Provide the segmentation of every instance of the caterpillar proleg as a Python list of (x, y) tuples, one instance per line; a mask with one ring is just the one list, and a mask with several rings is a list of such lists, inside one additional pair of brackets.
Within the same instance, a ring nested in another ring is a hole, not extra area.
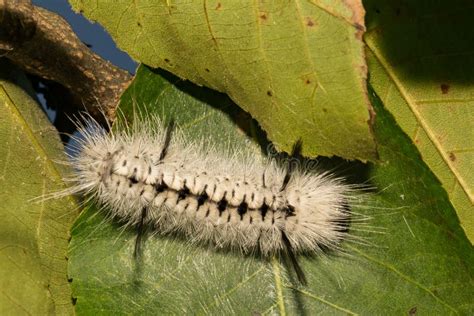
[[(146, 227), (159, 234), (180, 234), (192, 242), (210, 244), (217, 248), (236, 250), (245, 254), (257, 253), (264, 257), (276, 255), (288, 255), (301, 282), (305, 284), (305, 278), (296, 258), (298, 254), (318, 254), (327, 249), (338, 249), (341, 241), (347, 238), (350, 215), (349, 205), (353, 196), (353, 188), (327, 172), (318, 172), (307, 165), (270, 158), (249, 156), (232, 150), (223, 153), (205, 142), (188, 142), (178, 126), (171, 124), (167, 126), (157, 117), (141, 119), (139, 132), (135, 127), (108, 133), (92, 120), (78, 128), (82, 136), (78, 141), (71, 159), (76, 174), (70, 180), (74, 183), (67, 193), (83, 194), (96, 200), (111, 217), (138, 230), (136, 253), (140, 251), (141, 232)], [(294, 156), (298, 154), (301, 143), (294, 147)]]

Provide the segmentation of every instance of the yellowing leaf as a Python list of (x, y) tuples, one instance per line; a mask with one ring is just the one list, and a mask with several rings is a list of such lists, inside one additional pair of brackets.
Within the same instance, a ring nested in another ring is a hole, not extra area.
[(470, 70), (474, 67), (474, 33), (470, 32), (474, 10), (470, 1), (441, 2), (435, 5), (430, 1), (393, 1), (389, 2), (367, 1), (366, 6), (368, 12), (366, 41), (368, 46), (368, 58), (371, 83), (389, 111), (393, 114), (397, 122), (418, 148), (424, 160), (443, 184), (456, 210), (462, 225), (469, 239), (474, 243), (474, 125), (474, 72)]
[(370, 160), (375, 158), (375, 147), (370, 126), (370, 114), (371, 108), (366, 89), (366, 67), (362, 40), (364, 11), (360, 1), (270, 1), (266, 2), (230, 1), (179, 2), (161, 1), (114, 1), (70, 0), (73, 7), (90, 19), (99, 22), (108, 30), (119, 46), (135, 59), (153, 67), (161, 67), (181, 77), (228, 94), (238, 105), (254, 117), (279, 149), (289, 151), (298, 138), (303, 141), (303, 153), (308, 156), (323, 155), (336, 155), (352, 159)]
[(32, 198), (40, 197), (44, 194), (60, 190), (61, 179), (58, 168), (50, 160), (62, 157), (62, 146), (56, 131), (38, 105), (22, 88), (25, 76), (3, 61), (0, 66), (0, 232), (0, 315), (30, 314), (28, 315), (69, 314), (73, 313), (71, 295), (67, 277), (67, 248), (69, 236), (69, 228), (75, 218), (77, 207), (70, 199), (59, 199), (36, 203), (31, 202)]

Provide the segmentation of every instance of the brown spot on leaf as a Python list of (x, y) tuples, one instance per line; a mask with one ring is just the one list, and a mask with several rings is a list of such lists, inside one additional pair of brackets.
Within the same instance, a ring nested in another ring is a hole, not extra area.
[(315, 25), (314, 21), (310, 18), (312, 17), (307, 17), (306, 21), (306, 25), (309, 27), (313, 27)]
[(137, 26), (141, 27), (141, 23), (139, 22), (137, 22)]
[(219, 2), (218, 1), (216, 8), (214, 9), (219, 10), (222, 8), (222, 4)]
[(273, 97), (273, 94), (271, 90), (268, 90), (267, 93), (267, 95), (271, 97), (272, 95)]
[(311, 82), (311, 80), (310, 79), (306, 79), (305, 82), (306, 84), (310, 84)]
[(326, 108), (322, 108), (322, 111), (325, 113), (327, 113), (328, 110)]
[(365, 31), (365, 26), (359, 23), (355, 23), (354, 26), (358, 31), (363, 32)]
[(345, 6), (349, 8), (352, 13), (352, 15), (350, 19), (351, 24), (353, 25), (356, 30), (355, 35), (356, 39), (361, 41), (365, 31), (365, 12), (366, 12), (362, 3), (362, 1), (350, 0), (346, 0), (342, 2), (346, 5)]
[(442, 93), (443, 94), (447, 94), (449, 92), (450, 86), (447, 84), (441, 84), (440, 86)]
[(416, 314), (417, 312), (417, 307), (415, 306), (411, 308), (408, 312), (409, 315), (412, 316)]
[(454, 153), (452, 151), (449, 155), (449, 159), (454, 162), (455, 160), (456, 162), (456, 157)]
[(206, 73), (207, 72), (209, 72), (211, 71), (207, 68), (205, 68)]
[(266, 13), (261, 13), (259, 17), (260, 17), (260, 19), (264, 20), (268, 20), (266, 19), (268, 18)]
[(163, 60), (167, 63), (169, 63), (171, 61), (167, 58), (166, 58)]

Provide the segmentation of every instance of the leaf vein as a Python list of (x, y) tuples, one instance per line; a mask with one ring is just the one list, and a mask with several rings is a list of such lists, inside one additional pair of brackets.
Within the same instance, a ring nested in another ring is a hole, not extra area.
[(408, 276), (404, 274), (391, 265), (387, 263), (383, 262), (364, 253), (355, 247), (348, 245), (346, 246), (368, 260), (373, 262), (392, 272), (396, 274), (409, 283), (410, 283), (429, 294), (431, 296), (437, 301), (452, 311), (458, 313), (456, 309), (443, 300), (435, 294), (428, 288), (412, 279)]

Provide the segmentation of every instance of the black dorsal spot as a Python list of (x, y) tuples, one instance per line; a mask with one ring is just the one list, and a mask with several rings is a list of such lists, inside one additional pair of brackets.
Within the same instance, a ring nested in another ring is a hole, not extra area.
[(228, 203), (226, 199), (224, 199), (220, 200), (217, 204), (217, 207), (219, 211), (219, 216), (226, 210), (227, 206)]
[(248, 208), (248, 207), (247, 203), (243, 202), (238, 206), (237, 210), (239, 215), (240, 215), (240, 219), (243, 220), (243, 217), (246, 212), (247, 212)]
[(289, 217), (296, 216), (295, 209), (293, 206), (288, 204), (285, 210), (285, 219)]
[(168, 187), (163, 181), (162, 183), (158, 183), (155, 185), (155, 189), (157, 193), (161, 193), (165, 191)]
[(262, 217), (262, 221), (264, 220), (269, 208), (269, 206), (264, 202), (260, 208), (259, 209)]
[(135, 184), (139, 182), (137, 178), (134, 176), (133, 176), (129, 178), (129, 180), (131, 184)]
[(125, 159), (122, 164), (122, 167), (125, 167), (127, 164), (127, 160)]
[(202, 205), (208, 200), (208, 196), (206, 192), (204, 191), (197, 197), (198, 207)]
[(150, 175), (152, 172), (152, 168), (150, 165), (148, 168), (148, 174)]
[(190, 191), (186, 186), (182, 186), (184, 187), (177, 192), (178, 194), (178, 198), (177, 200), (178, 202), (186, 198), (187, 196), (190, 192)]

